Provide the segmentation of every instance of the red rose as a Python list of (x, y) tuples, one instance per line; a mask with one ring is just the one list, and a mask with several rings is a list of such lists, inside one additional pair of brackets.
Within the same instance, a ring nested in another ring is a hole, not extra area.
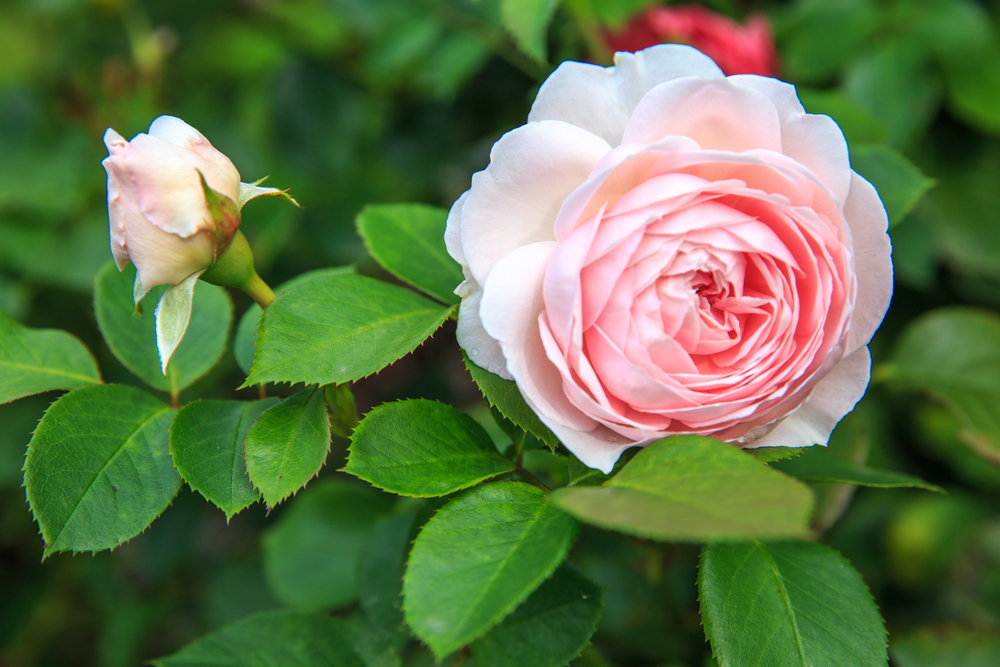
[(606, 33), (604, 41), (611, 51), (635, 52), (660, 43), (681, 43), (693, 46), (713, 59), (726, 75), (753, 74), (772, 77), (778, 73), (778, 58), (774, 45), (768, 20), (760, 15), (751, 15), (744, 26), (699, 5), (683, 5), (674, 7), (655, 6), (638, 15), (619, 31)]

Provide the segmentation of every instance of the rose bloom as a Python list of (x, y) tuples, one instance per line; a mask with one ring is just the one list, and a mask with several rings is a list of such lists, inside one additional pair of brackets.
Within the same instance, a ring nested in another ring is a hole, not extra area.
[(701, 434), (749, 447), (825, 444), (834, 426), (861, 398), (869, 381), (870, 357), (866, 346), (886, 311), (891, 294), (892, 274), (886, 214), (874, 187), (851, 170), (844, 136), (830, 117), (805, 113), (791, 84), (751, 75), (725, 77), (710, 59), (688, 46), (662, 45), (635, 54), (619, 53), (612, 68), (565, 61), (542, 85), (525, 125), (508, 132), (493, 147), (490, 164), (451, 208), (446, 231), (447, 248), (465, 271), (457, 339), (477, 365), (516, 382), (526, 402), (584, 464), (609, 472), (624, 449), (675, 434)]
[(693, 46), (712, 58), (725, 74), (756, 74), (764, 76), (775, 76), (778, 69), (778, 56), (774, 45), (769, 22), (763, 15), (750, 15), (744, 27), (726, 17), (699, 5), (681, 5), (677, 6), (654, 6), (632, 19), (621, 30), (605, 34), (605, 42), (610, 50), (633, 52), (662, 43), (681, 43)]
[(199, 172), (203, 175), (210, 188), (234, 201), (239, 199), (240, 174), (229, 158), (214, 148), (202, 134), (178, 118), (160, 115), (151, 125), (148, 134), (140, 134), (128, 142), (112, 128), (105, 131), (104, 140), (110, 155), (102, 162), (108, 174), (108, 200), (112, 253), (120, 271), (130, 260), (135, 265), (143, 291), (162, 284), (178, 284), (193, 273), (209, 267), (230, 242), (240, 223), (239, 215), (216, 224), (208, 207)]

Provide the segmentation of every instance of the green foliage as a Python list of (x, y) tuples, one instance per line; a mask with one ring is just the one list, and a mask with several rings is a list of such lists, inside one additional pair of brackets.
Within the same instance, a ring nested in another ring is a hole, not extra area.
[(365, 207), (359, 214), (356, 222), (358, 230), (368, 250), (380, 265), (399, 279), (416, 287), (430, 296), (449, 305), (458, 303), (460, 299), (454, 294), (454, 290), (463, 279), (461, 267), (449, 256), (444, 244), (445, 225), (448, 213), (444, 209), (418, 204), (391, 204)]
[(431, 648), (439, 659), (481, 636), (531, 594), (556, 568), (565, 557), (577, 532), (577, 524), (572, 518), (548, 504), (544, 493), (535, 487), (517, 482), (494, 482), (467, 491), (450, 502), (425, 526), (414, 543), (404, 578), (404, 607), (406, 620), (417, 636)]
[[(874, 0), (807, 0), (796, 3), (779, 34), (784, 71), (791, 81), (820, 82), (831, 77), (869, 43), (872, 33), (878, 28), (878, 15)], [(830, 39), (830, 35), (836, 35), (837, 39)]]
[(758, 460), (767, 463), (784, 459), (793, 458), (801, 455), (810, 448), (804, 447), (761, 447), (757, 448), (748, 448), (743, 450)]
[(479, 667), (562, 667), (579, 655), (589, 642), (601, 614), (603, 589), (565, 563), (504, 621), (470, 646)]
[(327, 404), (330, 411), (332, 433), (338, 437), (349, 439), (353, 431), (359, 423), (359, 417), (355, 398), (349, 384), (341, 385), (327, 385), (324, 391)]
[(787, 474), (807, 482), (833, 482), (854, 484), (864, 486), (887, 488), (912, 487), (943, 493), (943, 489), (913, 476), (889, 470), (880, 470), (857, 464), (838, 458), (822, 447), (811, 447), (800, 457), (776, 461), (773, 467)]
[(452, 407), (438, 402), (422, 400), (409, 400), (378, 406), (367, 414), (354, 432), (348, 462), (344, 470), (384, 490), (403, 495), (422, 497), (446, 495), (473, 485), (486, 479), (514, 470), (514, 464), (498, 454), (488, 434), (471, 417)]
[(416, 508), (410, 511), (383, 517), (375, 525), (369, 541), (359, 560), (357, 583), (359, 604), (377, 628), (388, 636), (410, 636), (405, 626), (402, 605), (402, 584), (406, 560), (419, 516)]
[(989, 311), (959, 307), (952, 307), (932, 311), (911, 322), (894, 349), (889, 362), (877, 370), (878, 376), (898, 388), (927, 392), (939, 400), (960, 419), (965, 429), (963, 439), (980, 455), (994, 461), (1000, 461), (1000, 317)]
[(241, 401), (201, 400), (188, 404), (175, 416), (170, 428), (169, 448), (176, 469), (188, 484), (225, 513), (228, 519), (260, 499), (260, 495), (254, 488), (247, 473), (244, 440), (251, 425), (261, 413), (279, 401), (275, 398), (250, 402)]
[(677, 436), (657, 441), (644, 448), (615, 476), (599, 487), (578, 486), (554, 491), (552, 503), (583, 521), (602, 527), (660, 540), (687, 541), (749, 537), (771, 538), (805, 536), (812, 499), (809, 490), (801, 483), (771, 469), (729, 444), (698, 436)]
[(79, 339), (64, 331), (31, 329), (22, 326), (4, 313), (0, 314), (0, 404), (31, 395), (53, 390), (70, 390), (102, 382), (101, 377), (92, 355)]
[(266, 409), (251, 425), (245, 436), (246, 468), (250, 479), (263, 498), (268, 508), (273, 507), (306, 485), (319, 471), (326, 459), (331, 441), (330, 425), (322, 388), (307, 388)]
[(479, 367), (463, 354), (466, 368), (490, 405), (497, 409), (507, 419), (518, 427), (530, 433), (554, 450), (561, 444), (554, 435), (542, 422), (526, 403), (515, 383), (504, 379)]
[(405, 289), (360, 276), (340, 274), (323, 276), (290, 288), (268, 307), (260, 320), (256, 359), (245, 385), (275, 382), (318, 384), (337, 384), (359, 379), (376, 372), (413, 350), (437, 330), (452, 311)]
[(807, 542), (707, 544), (702, 553), (698, 582), (703, 625), (720, 667), (741, 667), (745, 665), (839, 665), (855, 667), (885, 667), (887, 659), (886, 651), (887, 635), (876, 605), (861, 576), (840, 554), (823, 545)]
[(547, 59), (547, 38), (548, 28), (560, 0), (500, 0), (500, 7), (503, 24), (513, 37), (516, 44), (528, 55), (537, 61), (544, 63)]
[[(254, 302), (243, 314), (236, 328), (233, 344), (234, 355), (239, 366), (245, 373), (249, 373), (254, 361), (257, 331), (257, 327), (262, 313), (261, 307)], [(337, 275), (353, 272), (353, 267), (335, 267), (306, 272), (280, 285), (274, 289), (276, 294), (281, 294), (288, 289), (296, 285), (318, 278), (330, 275)]]
[(890, 650), (894, 664), (900, 667), (937, 667), (946, 665), (950, 667), (992, 667), (1000, 663), (1000, 637), (993, 631), (973, 631), (955, 627), (926, 628), (893, 641)]
[[(111, 351), (124, 366), (148, 385), (156, 389), (177, 395), (212, 368), (219, 360), (226, 346), (226, 338), (232, 319), (232, 305), (228, 296), (222, 288), (199, 281), (195, 288), (193, 311), (186, 335), (174, 354), (164, 377), (157, 352), (155, 320), (151, 312), (137, 312), (133, 300), (134, 267), (130, 264), (120, 273), (112, 261), (104, 265), (95, 278), (94, 287), (94, 308), (98, 325)], [(156, 303), (166, 288), (161, 286), (152, 289), (143, 300), (144, 304)]]
[(353, 601), (358, 595), (357, 574), (363, 550), (379, 519), (389, 511), (392, 501), (371, 489), (342, 481), (324, 480), (311, 486), (263, 536), (264, 571), (270, 588), (278, 599), (288, 606), (305, 609), (323, 609), (341, 607)]
[(347, 621), (314, 614), (288, 611), (278, 611), (250, 616), (195, 641), (173, 655), (151, 662), (156, 667), (275, 667), (279, 665), (303, 667), (399, 667), (400, 661), (391, 647), (375, 634)]
[(30, 442), (25, 465), (25, 484), (28, 500), (45, 542), (45, 555), (63, 551), (97, 551), (116, 547), (140, 533), (168, 506), (180, 487), (181, 481), (171, 463), (168, 448), (168, 430), (175, 411), (141, 390), (118, 385), (99, 385), (74, 390), (58, 400), (47, 410)]
[(934, 185), (934, 181), (923, 175), (918, 168), (898, 152), (886, 146), (854, 146), (851, 151), (852, 167), (875, 186), (884, 204), (891, 227), (902, 221), (927, 191)]

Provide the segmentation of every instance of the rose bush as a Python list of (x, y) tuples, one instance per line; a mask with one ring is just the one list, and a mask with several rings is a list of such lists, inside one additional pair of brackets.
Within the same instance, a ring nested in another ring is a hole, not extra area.
[[(108, 175), (108, 200), (112, 253), (120, 271), (129, 260), (135, 265), (143, 291), (162, 284), (178, 284), (193, 273), (210, 267), (235, 235), (240, 223), (239, 210), (234, 206), (240, 196), (240, 175), (233, 163), (194, 128), (174, 116), (159, 116), (150, 126), (148, 134), (140, 134), (128, 142), (112, 128), (105, 131), (104, 140), (110, 154), (103, 162)], [(210, 188), (235, 202), (228, 216), (212, 216), (201, 181), (202, 175)]]
[(682, 5), (677, 6), (652, 6), (628, 22), (622, 29), (607, 33), (604, 38), (609, 50), (633, 52), (663, 43), (679, 43), (691, 45), (711, 57), (725, 74), (754, 74), (774, 77), (777, 73), (779, 60), (772, 37), (770, 23), (764, 15), (750, 15), (745, 26), (700, 5)]
[(834, 426), (862, 397), (870, 377), (868, 342), (885, 313), (891, 294), (892, 275), (886, 213), (874, 188), (851, 169), (844, 135), (829, 117), (805, 113), (791, 85), (753, 75), (725, 76), (709, 58), (687, 46), (663, 45), (634, 54), (617, 53), (613, 68), (566, 61), (542, 85), (525, 125), (506, 133), (493, 147), (490, 164), (451, 208), (446, 234), (449, 252), (464, 268), (458, 339), (475, 363), (516, 383), (527, 402), (570, 450), (587, 465), (609, 472), (624, 449), (674, 434), (702, 434), (750, 447), (825, 444)]

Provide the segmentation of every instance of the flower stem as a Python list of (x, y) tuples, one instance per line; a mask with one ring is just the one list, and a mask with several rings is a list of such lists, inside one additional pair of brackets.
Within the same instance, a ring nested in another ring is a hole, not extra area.
[(253, 275), (247, 283), (240, 288), (253, 299), (262, 308), (266, 308), (277, 297), (269, 286), (262, 280), (255, 271)]
[(519, 465), (516, 465), (515, 469), (515, 473), (537, 487), (547, 492), (551, 491), (551, 489), (534, 475)]

